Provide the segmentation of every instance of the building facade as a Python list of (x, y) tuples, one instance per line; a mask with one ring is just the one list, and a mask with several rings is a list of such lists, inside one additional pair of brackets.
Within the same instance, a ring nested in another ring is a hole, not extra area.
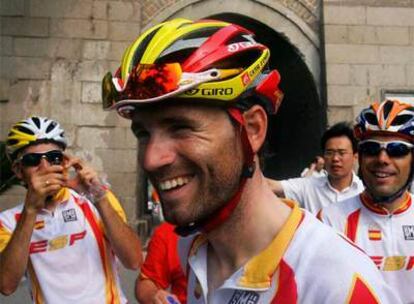
[[(146, 213), (146, 181), (137, 164), (137, 143), (129, 128), (129, 122), (112, 113), (102, 111), (100, 95), (102, 78), (107, 71), (116, 71), (123, 51), (140, 32), (155, 24), (171, 18), (182, 17), (191, 19), (212, 18), (238, 23), (255, 32), (258, 40), (268, 45), (272, 52), (270, 66), (280, 71), (285, 99), (278, 115), (270, 121), (269, 150), (265, 156), (265, 171), (267, 175), (278, 178), (298, 175), (300, 171), (319, 151), (319, 138), (326, 126), (341, 120), (353, 121), (357, 113), (371, 101), (397, 95), (410, 97), (414, 90), (414, 0), (327, 0), (323, 1), (311, 0), (144, 0), (138, 1), (74, 0), (0, 0), (0, 140), (4, 140), (11, 124), (32, 114), (49, 116), (61, 122), (65, 128), (70, 141), (69, 152), (85, 157), (100, 171), (107, 174), (114, 190), (122, 201), (131, 223), (143, 233), (148, 231), (149, 217)], [(12, 206), (22, 199), (22, 187), (14, 187), (0, 196), (0, 210)]]

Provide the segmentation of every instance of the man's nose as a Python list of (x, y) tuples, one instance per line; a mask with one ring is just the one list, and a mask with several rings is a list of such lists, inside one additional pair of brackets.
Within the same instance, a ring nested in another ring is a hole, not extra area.
[(175, 145), (172, 141), (162, 137), (155, 137), (148, 141), (144, 149), (139, 152), (144, 154), (140, 156), (141, 164), (145, 171), (151, 172), (163, 167), (171, 164), (175, 161), (177, 153), (176, 152)]
[(390, 158), (385, 149), (381, 149), (378, 155), (378, 161), (380, 161), (382, 163), (388, 163), (390, 160)]

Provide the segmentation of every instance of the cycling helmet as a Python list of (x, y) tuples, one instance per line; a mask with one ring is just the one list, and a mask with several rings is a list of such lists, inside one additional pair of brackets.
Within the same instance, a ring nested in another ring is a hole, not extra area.
[(381, 103), (376, 102), (361, 112), (357, 119), (357, 122), (354, 128), (354, 132), (357, 139), (361, 140), (369, 136), (373, 133), (387, 134), (400, 136), (410, 141), (414, 141), (414, 107), (409, 104), (403, 103), (397, 100), (387, 100)]
[[(414, 108), (412, 105), (401, 102), (397, 100), (387, 100), (381, 103), (375, 102), (367, 108), (361, 111), (360, 115), (357, 118), (354, 128), (355, 137), (359, 140), (363, 140), (375, 135), (388, 135), (397, 136), (409, 141), (414, 142)], [(394, 193), (388, 196), (376, 196), (373, 193), (365, 183), (360, 169), (359, 174), (366, 187), (366, 190), (375, 203), (388, 203), (392, 202), (399, 197), (410, 187), (414, 174), (414, 161), (412, 161), (410, 174), (404, 186)], [(360, 156), (358, 161), (361, 161), (362, 156)]]
[(268, 114), (276, 113), (281, 102), (283, 95), (279, 88), (280, 76), (276, 70), (270, 71), (265, 70), (271, 53), (267, 47), (255, 41), (253, 33), (240, 26), (222, 21), (206, 20), (193, 21), (185, 19), (174, 19), (155, 26), (145, 32), (127, 48), (122, 59), (121, 65), (115, 75), (107, 72), (102, 83), (102, 92), (103, 106), (105, 110), (116, 109), (121, 116), (130, 119), (133, 112), (139, 110), (139, 105), (162, 102), (171, 98), (196, 102), (225, 106), (231, 118), (241, 125), (241, 139), (245, 161), (238, 191), (213, 214), (183, 227), (177, 227), (176, 231), (182, 236), (200, 230), (208, 232), (227, 220), (237, 206), (247, 179), (253, 175), (255, 169), (254, 154), (246, 133), (242, 112), (256, 104), (261, 105)]
[[(270, 49), (254, 40), (253, 33), (237, 25), (221, 21), (207, 20), (192, 21), (185, 19), (175, 19), (155, 26), (145, 32), (126, 49), (122, 59), (121, 65), (115, 75), (107, 73), (103, 80), (102, 87), (103, 107), (107, 110), (116, 109), (121, 116), (128, 118), (137, 105), (158, 102), (168, 98), (190, 98), (203, 102), (219, 102), (229, 106), (237, 103), (240, 107), (244, 107), (246, 100), (252, 100), (256, 103), (262, 104), (269, 113), (275, 113), (281, 101), (283, 95), (278, 86), (280, 79), (279, 73), (275, 70), (271, 72), (264, 72), (270, 55)], [(255, 98), (250, 98), (253, 94)]]
[(64, 132), (59, 123), (53, 120), (43, 117), (33, 116), (17, 123), (11, 127), (6, 142), (6, 150), (9, 157), (12, 161), (16, 158), (18, 152), (22, 149), (28, 146), (42, 141), (49, 142), (53, 142), (65, 149), (67, 145), (67, 141), (65, 137)]

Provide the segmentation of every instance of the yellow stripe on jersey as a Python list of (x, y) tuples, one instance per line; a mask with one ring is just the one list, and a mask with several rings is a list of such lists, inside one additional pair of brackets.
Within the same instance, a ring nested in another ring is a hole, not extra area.
[(3, 251), (9, 242), (11, 238), (12, 234), (0, 221), (0, 253)]
[(264, 288), (269, 288), (271, 285), (272, 277), (278, 266), (302, 218), (302, 212), (297, 204), (293, 201), (287, 200), (282, 201), (292, 208), (292, 211), (287, 221), (283, 226), (281, 230), (276, 237), (268, 247), (258, 255), (252, 258), (244, 267), (244, 273), (239, 281), (239, 285), (243, 287)]

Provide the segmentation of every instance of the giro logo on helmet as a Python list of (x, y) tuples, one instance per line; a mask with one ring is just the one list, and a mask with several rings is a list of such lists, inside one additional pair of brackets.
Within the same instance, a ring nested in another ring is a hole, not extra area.
[(192, 96), (200, 93), (201, 95), (206, 96), (225, 96), (232, 95), (233, 93), (233, 88), (211, 88), (213, 89), (207, 88), (202, 89), (196, 88), (195, 89), (191, 89), (185, 92), (184, 94), (190, 96)]
[(253, 41), (249, 41), (245, 42), (241, 42), (235, 43), (228, 45), (228, 51), (231, 52), (236, 52), (241, 49), (243, 49), (256, 45), (257, 43)]

